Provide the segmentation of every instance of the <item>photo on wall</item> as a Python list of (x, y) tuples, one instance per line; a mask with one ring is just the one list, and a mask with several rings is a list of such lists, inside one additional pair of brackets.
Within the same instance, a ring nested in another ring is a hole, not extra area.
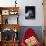
[(25, 6), (25, 19), (35, 19), (35, 6)]

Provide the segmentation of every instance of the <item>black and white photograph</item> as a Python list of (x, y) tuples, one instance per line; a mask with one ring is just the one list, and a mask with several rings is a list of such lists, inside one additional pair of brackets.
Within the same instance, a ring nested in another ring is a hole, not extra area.
[(35, 6), (25, 6), (25, 19), (35, 19)]

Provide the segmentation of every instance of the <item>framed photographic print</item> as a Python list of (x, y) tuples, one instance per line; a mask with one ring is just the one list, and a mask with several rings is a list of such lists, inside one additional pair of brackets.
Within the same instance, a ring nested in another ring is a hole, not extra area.
[(9, 15), (9, 10), (2, 10), (2, 15)]
[(25, 19), (35, 19), (35, 6), (25, 6)]

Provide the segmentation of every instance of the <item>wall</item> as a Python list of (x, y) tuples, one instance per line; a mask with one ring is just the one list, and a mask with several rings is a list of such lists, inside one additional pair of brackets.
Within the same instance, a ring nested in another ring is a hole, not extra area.
[[(43, 26), (43, 12), (42, 8), (43, 8), (42, 4), (42, 0), (37, 0), (39, 1), (35, 0), (24, 0), (26, 1), (20, 0), (22, 1), (19, 1), (21, 5), (20, 12), (20, 18), (19, 19), (22, 26)], [(36, 12), (35, 10), (36, 14), (35, 12), (36, 15), (36, 18), (34, 20), (30, 19), (31, 20), (25, 20), (25, 6), (35, 6)], [(21, 17), (21, 21), (20, 19)]]
[[(44, 19), (42, 18), (44, 18), (43, 13), (43, 9), (42, 2), (44, 1), (40, 0), (36, 1), (38, 0), (20, 0), (22, 1), (18, 0), (17, 1), (18, 5), (16, 6), (19, 6), (19, 16), (20, 14), (19, 19), (19, 24), (22, 26), (43, 26), (44, 23), (43, 22)], [(32, 19), (29, 20), (25, 20), (25, 6), (35, 6), (35, 14), (36, 18), (32, 20)], [(16, 0), (8, 0), (10, 1), (6, 0), (0, 0), (0, 6), (4, 7), (5, 5), (5, 7), (9, 6), (7, 7), (11, 6), (15, 6), (15, 5), (14, 1)]]

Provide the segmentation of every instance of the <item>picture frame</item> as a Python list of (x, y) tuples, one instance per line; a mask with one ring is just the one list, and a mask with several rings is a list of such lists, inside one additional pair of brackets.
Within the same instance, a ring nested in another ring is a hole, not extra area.
[(9, 10), (2, 10), (2, 15), (9, 15)]
[(35, 19), (35, 6), (25, 6), (25, 19)]

